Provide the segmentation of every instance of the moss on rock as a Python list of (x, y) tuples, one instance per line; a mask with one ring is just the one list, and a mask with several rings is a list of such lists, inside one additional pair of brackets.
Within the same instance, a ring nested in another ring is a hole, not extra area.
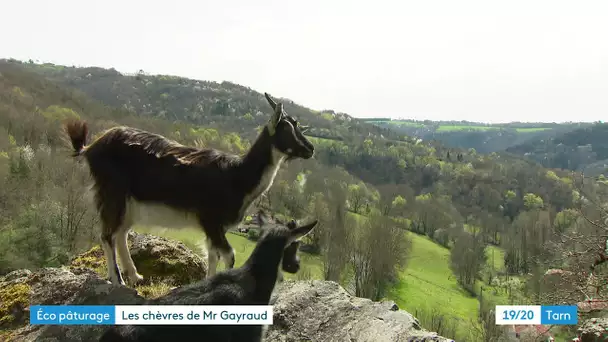
[(88, 251), (79, 255), (72, 260), (70, 264), (71, 267), (81, 267), (93, 270), (98, 274), (103, 277), (107, 276), (107, 269), (106, 262), (102, 248), (98, 245), (92, 248)]
[(5, 329), (9, 328), (16, 324), (20, 324), (23, 322), (29, 322), (29, 316), (25, 314), (30, 304), (30, 296), (31, 290), (30, 286), (24, 283), (16, 283), (14, 284), (9, 284), (0, 289), (0, 328)]

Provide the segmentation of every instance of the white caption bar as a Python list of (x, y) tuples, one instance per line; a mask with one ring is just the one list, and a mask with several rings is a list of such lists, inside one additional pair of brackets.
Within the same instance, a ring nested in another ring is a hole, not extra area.
[(273, 313), (272, 306), (251, 305), (243, 306), (221, 306), (173, 305), (130, 305), (124, 306), (120, 305), (115, 307), (115, 325), (122, 325), (222, 325), (273, 325)]
[(541, 306), (537, 305), (497, 305), (495, 311), (496, 325), (541, 325)]

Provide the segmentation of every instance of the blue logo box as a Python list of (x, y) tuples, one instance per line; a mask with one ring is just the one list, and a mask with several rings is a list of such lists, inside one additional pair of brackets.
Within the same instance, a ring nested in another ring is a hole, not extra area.
[(111, 325), (115, 324), (115, 306), (99, 305), (34, 305), (30, 307), (30, 324), (35, 325)]
[(541, 306), (541, 325), (576, 325), (578, 322), (577, 305), (573, 305), (571, 306)]

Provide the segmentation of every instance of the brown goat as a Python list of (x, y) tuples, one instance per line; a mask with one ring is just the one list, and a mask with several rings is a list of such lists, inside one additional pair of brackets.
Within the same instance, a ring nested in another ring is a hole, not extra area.
[(211, 148), (197, 148), (185, 146), (159, 135), (129, 127), (115, 127), (108, 130), (94, 142), (86, 147), (87, 125), (82, 121), (74, 121), (67, 124), (66, 129), (71, 141), (75, 157), (86, 159), (94, 181), (95, 199), (101, 220), (101, 243), (107, 260), (109, 280), (115, 284), (125, 284), (115, 259), (117, 251), (124, 273), (132, 285), (144, 278), (137, 271), (128, 249), (127, 235), (134, 224), (161, 226), (166, 228), (199, 227), (205, 232), (208, 252), (208, 276), (214, 275), (220, 258), (224, 261), (226, 268), (234, 268), (234, 252), (225, 235), (228, 230), (240, 223), (251, 203), (271, 186), (282, 161), (295, 158), (310, 159), (314, 153), (314, 147), (303, 134), (304, 130), (295, 119), (285, 113), (281, 103), (277, 103), (266, 93), (266, 99), (275, 112), (248, 152), (243, 157), (233, 155)]

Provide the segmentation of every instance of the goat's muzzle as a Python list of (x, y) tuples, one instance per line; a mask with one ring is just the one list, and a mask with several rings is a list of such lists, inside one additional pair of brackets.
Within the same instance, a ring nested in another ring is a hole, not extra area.
[(300, 268), (300, 267), (299, 263), (291, 263), (283, 265), (283, 270), (288, 273), (294, 274), (298, 272)]
[(309, 159), (313, 157), (314, 155), (314, 151), (311, 151), (304, 153), (305, 154), (301, 157), (304, 159)]

